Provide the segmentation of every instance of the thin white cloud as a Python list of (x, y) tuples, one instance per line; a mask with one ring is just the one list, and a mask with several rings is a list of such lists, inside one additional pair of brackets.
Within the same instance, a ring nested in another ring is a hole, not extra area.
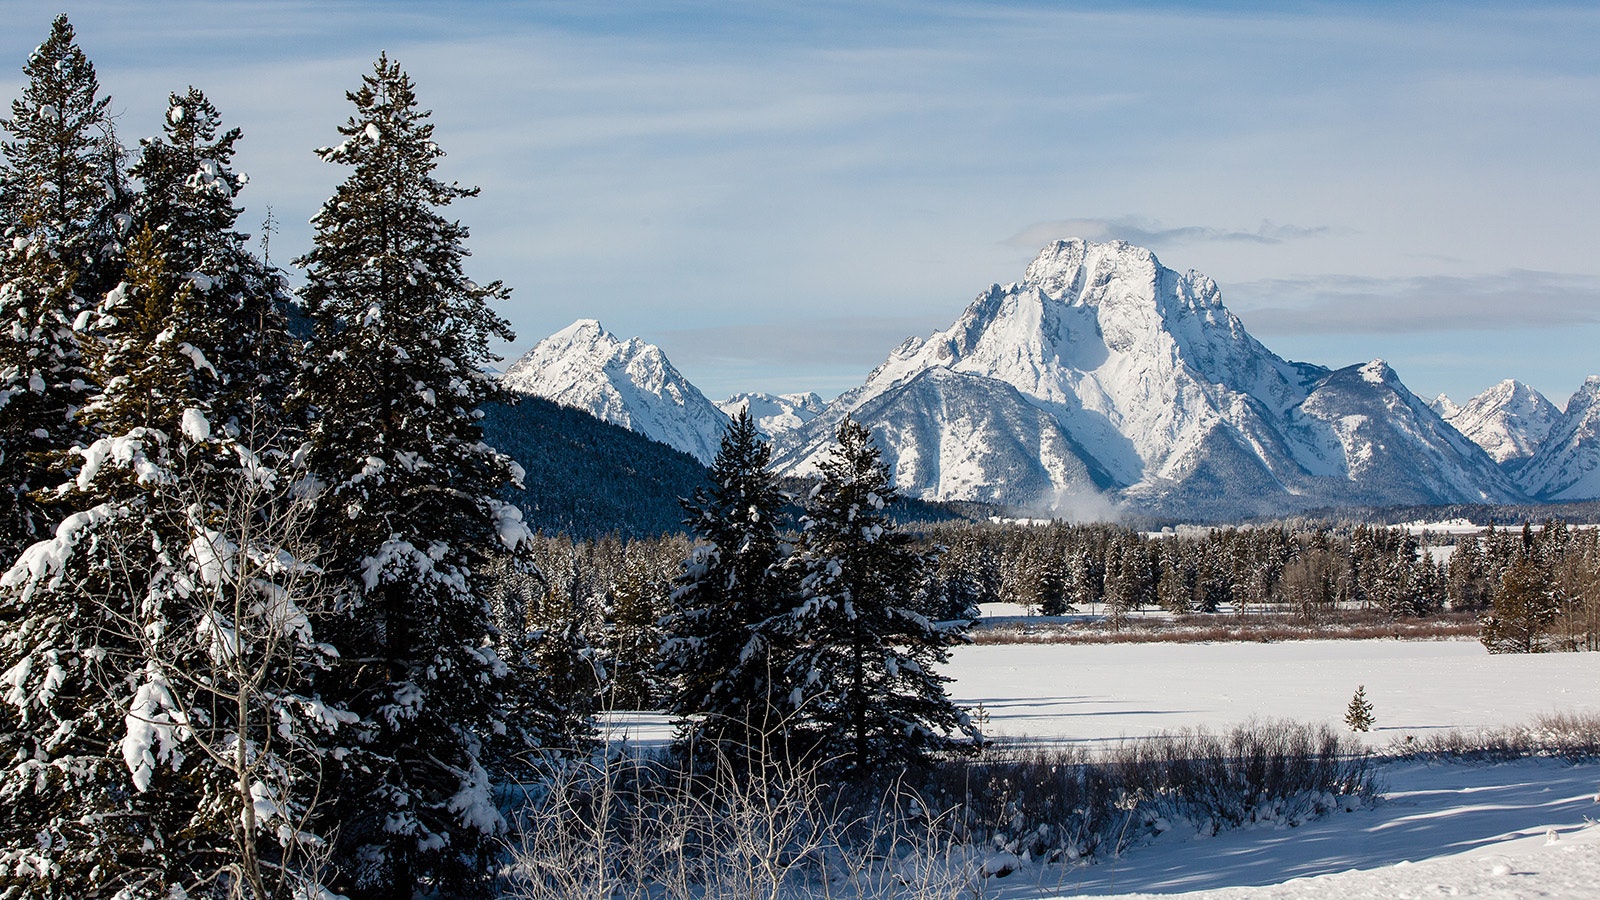
[(1600, 323), (1600, 277), (1511, 269), (1501, 273), (1466, 276), (1435, 276), (1388, 278), (1337, 276), (1267, 280), (1238, 284), (1226, 289), (1230, 304), (1254, 333), (1262, 335), (1377, 334), (1546, 329)]
[(1095, 240), (1124, 240), (1133, 244), (1158, 249), (1170, 246), (1202, 242), (1223, 242), (1274, 245), (1290, 241), (1324, 236), (1334, 232), (1332, 226), (1304, 226), (1274, 223), (1264, 219), (1255, 230), (1228, 229), (1209, 226), (1168, 226), (1158, 221), (1134, 216), (1126, 216), (1110, 219), (1066, 219), (1033, 223), (1005, 240), (1004, 244), (1021, 249), (1035, 248), (1053, 240), (1077, 237)]

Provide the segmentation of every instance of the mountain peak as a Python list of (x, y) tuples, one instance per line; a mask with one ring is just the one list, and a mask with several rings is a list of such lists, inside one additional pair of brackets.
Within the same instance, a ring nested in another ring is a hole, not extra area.
[(1560, 501), (1600, 499), (1600, 376), (1590, 375), (1568, 400), (1565, 412), (1557, 420), (1537, 452), (1517, 474), (1527, 492), (1542, 499)]
[(813, 392), (783, 394), (777, 395), (759, 392), (746, 392), (734, 395), (715, 405), (725, 414), (732, 418), (742, 411), (748, 412), (759, 430), (770, 437), (792, 430), (810, 421), (823, 411), (825, 405), (819, 395)]
[(1485, 390), (1461, 406), (1448, 410), (1437, 410), (1442, 417), (1465, 436), (1484, 449), (1496, 463), (1510, 471), (1532, 457), (1560, 418), (1560, 411), (1546, 398), (1530, 386), (1513, 379), (1505, 379)]
[(1021, 285), (1036, 288), (1043, 294), (1055, 299), (1094, 305), (1106, 300), (1120, 298), (1120, 293), (1094, 290), (1115, 281), (1138, 284), (1153, 282), (1162, 266), (1150, 250), (1121, 241), (1097, 242), (1072, 238), (1055, 241), (1045, 246), (1025, 270)]
[(539, 342), (507, 369), (501, 380), (508, 388), (584, 410), (601, 419), (632, 430), (709, 462), (714, 456), (727, 418), (672, 365), (660, 348), (636, 337), (623, 341), (605, 329), (596, 319), (580, 319)]
[(584, 342), (592, 342), (608, 338), (613, 343), (619, 342), (597, 319), (589, 318), (581, 318), (576, 320), (570, 325), (558, 331), (546, 338), (547, 341)]
[(1360, 374), (1363, 379), (1373, 384), (1382, 384), (1396, 378), (1394, 371), (1387, 361), (1381, 358), (1376, 358), (1361, 367)]

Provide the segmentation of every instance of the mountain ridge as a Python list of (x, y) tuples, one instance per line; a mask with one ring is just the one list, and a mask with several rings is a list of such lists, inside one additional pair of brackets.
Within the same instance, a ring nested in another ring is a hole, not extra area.
[[(1591, 489), (1600, 497), (1600, 457), (1589, 461), (1600, 430), (1600, 403), (1576, 402), (1594, 415), (1568, 429), (1572, 449), (1534, 468), (1533, 435), (1553, 404), (1519, 382), (1497, 402), (1492, 390), (1459, 408), (1443, 395), (1430, 403), (1413, 394), (1384, 360), (1333, 368), (1283, 359), (1255, 339), (1225, 305), (1216, 282), (1199, 272), (1168, 269), (1150, 250), (1126, 243), (1071, 239), (1046, 244), (1018, 281), (981, 291), (948, 328), (902, 342), (857, 386), (824, 405), (816, 395), (737, 394), (716, 405), (705, 399), (652, 344), (617, 340), (592, 320), (581, 320), (538, 344), (506, 372), (507, 385), (568, 403), (710, 460), (729, 412), (748, 409), (775, 446), (775, 468), (782, 476), (810, 476), (846, 415), (872, 428), (904, 494), (929, 501), (971, 501), (1031, 509), (1119, 507), (1134, 514), (1191, 514), (1213, 518), (1286, 514), (1326, 507), (1521, 503), (1535, 496), (1570, 500)], [(1472, 439), (1450, 423), (1471, 411), (1488, 424)], [(1503, 443), (1513, 448), (1504, 460), (1490, 456)]]

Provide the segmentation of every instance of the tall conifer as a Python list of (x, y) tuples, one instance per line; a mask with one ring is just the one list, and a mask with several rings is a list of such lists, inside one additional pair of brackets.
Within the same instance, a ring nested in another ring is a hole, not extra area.
[(781, 565), (784, 555), (779, 525), (783, 499), (770, 466), (771, 451), (746, 410), (740, 411), (725, 430), (710, 472), (712, 485), (684, 503), (696, 541), (671, 598), (673, 609), (663, 625), (668, 636), (661, 646), (662, 673), (670, 682), (668, 709), (678, 717), (682, 744), (738, 759), (753, 751), (761, 752), (765, 741), (781, 739), (791, 690), (783, 681), (785, 660), (773, 658), (773, 623), (788, 606)]
[(241, 130), (223, 128), (218, 111), (203, 93), (191, 86), (184, 94), (171, 94), (161, 137), (142, 140), (140, 156), (129, 172), (142, 183), (131, 209), (134, 230), (149, 229), (160, 244), (168, 265), (187, 285), (195, 313), (182, 322), (188, 332), (178, 341), (192, 364), (193, 377), (213, 380), (204, 397), (216, 426), (249, 435), (252, 444), (285, 448), (293, 443), (296, 431), (284, 417), (283, 405), (294, 378), (294, 356), (285, 313), (288, 297), (280, 276), (247, 249), (248, 236), (235, 229), (241, 211), (234, 203), (247, 178), (230, 166)]
[(76, 42), (66, 16), (58, 16), (46, 41), (31, 54), (23, 70), (28, 82), (2, 125), (9, 138), (0, 145), (0, 396), (0, 554), (8, 564), (24, 546), (46, 536), (59, 516), (45, 509), (31, 493), (53, 485), (51, 453), (83, 443), (86, 435), (74, 416), (90, 390), (74, 327), (80, 315), (115, 283), (118, 231), (121, 182), (117, 169), (118, 154), (107, 114), (108, 98), (101, 97), (94, 68)]
[(837, 431), (838, 444), (821, 464), (822, 481), (813, 492), (796, 556), (802, 574), (800, 600), (785, 624), (797, 646), (788, 675), (798, 690), (799, 721), (820, 755), (851, 777), (867, 777), (887, 767), (919, 762), (932, 752), (960, 747), (959, 734), (975, 734), (967, 715), (948, 698), (937, 667), (948, 660), (947, 648), (964, 640), (960, 623), (937, 624), (913, 608), (920, 585), (927, 579), (930, 562), (897, 527), (886, 510), (898, 497), (879, 451), (866, 428), (846, 418)]
[(409, 77), (385, 55), (350, 98), (357, 111), (339, 130), (346, 140), (318, 153), (326, 161), (351, 167), (349, 174), (314, 219), (315, 247), (298, 262), (308, 270), (303, 296), (316, 327), (304, 399), (311, 409), (310, 464), (323, 483), (320, 532), (331, 556), (330, 571), (345, 579), (344, 613), (330, 637), (341, 653), (338, 699), (361, 717), (361, 740), (350, 744), (337, 783), (341, 890), (357, 897), (472, 896), (489, 892), (486, 868), (504, 824), (491, 800), (481, 741), (505, 729), (501, 683), (507, 670), (494, 649), (484, 557), (513, 550), (528, 536), (515, 509), (493, 498), (514, 475), (515, 464), (483, 443), (479, 406), (505, 395), (486, 372), (491, 339), (511, 339), (509, 327), (487, 304), (510, 293), (499, 282), (477, 285), (462, 272), (467, 228), (442, 216), (440, 209), (477, 191), (441, 182), (433, 174), (442, 155)]
[[(310, 682), (329, 654), (312, 640), (303, 585), (311, 566), (297, 555), (282, 465), (288, 457), (237, 426), (242, 412), (221, 419), (216, 401), (232, 385), (255, 384), (259, 370), (227, 347), (244, 335), (260, 346), (282, 337), (259, 318), (235, 319), (241, 290), (216, 292), (237, 269), (257, 266), (245, 253), (226, 263), (193, 248), (225, 240), (228, 217), (151, 216), (165, 201), (147, 197), (138, 231), (128, 245), (124, 280), (85, 316), (89, 370), (99, 388), (76, 415), (98, 438), (64, 454), (77, 461), (61, 491), (74, 509), (51, 538), (32, 545), (0, 581), (0, 610), (13, 627), (0, 647), (8, 722), (0, 748), (20, 763), (0, 775), (0, 835), (10, 862), (3, 878), (27, 896), (82, 896), (85, 886), (126, 897), (169, 897), (216, 889), (248, 896), (312, 888), (316, 877), (302, 866), (303, 820), (317, 794), (324, 733), (337, 730), (343, 715), (317, 698)], [(197, 161), (189, 175), (233, 180), (224, 160)]]

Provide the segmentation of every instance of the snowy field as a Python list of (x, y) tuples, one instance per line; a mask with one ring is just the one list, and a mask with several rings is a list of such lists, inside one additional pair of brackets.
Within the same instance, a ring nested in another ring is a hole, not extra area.
[(1187, 896), (1226, 900), (1327, 900), (1357, 898), (1379, 900), (1455, 896), (1510, 898), (1600, 898), (1600, 807), (1600, 765), (1574, 766), (1539, 760), (1493, 765), (1399, 763), (1386, 767), (1387, 792), (1377, 807), (1332, 815), (1294, 829), (1274, 822), (1200, 839), (1175, 830), (1112, 861), (1086, 866), (1026, 867), (1004, 879), (991, 879), (983, 896), (997, 900), (1086, 896)]
[[(990, 735), (1094, 746), (1200, 724), (1217, 731), (1255, 716), (1339, 724), (1357, 684), (1364, 684), (1378, 723), (1368, 742), (1381, 747), (1407, 735), (1518, 724), (1547, 712), (1600, 712), (1600, 654), (1489, 655), (1476, 641), (1328, 641), (1268, 643), (1164, 643), (1108, 645), (988, 645), (957, 648), (949, 668), (952, 694), (963, 704), (983, 707)], [(1600, 898), (1600, 764), (1572, 766), (1545, 759), (1500, 764), (1394, 762), (1383, 766), (1384, 797), (1377, 805), (1295, 827), (1271, 822), (1202, 839), (1180, 826), (1116, 860), (1087, 866), (1028, 865), (1005, 878), (989, 880), (976, 896), (998, 900), (1092, 896), (1184, 895), (1227, 900), (1436, 897), (1440, 896)], [(653, 744), (671, 734), (662, 718), (629, 716), (631, 739)]]
[(1364, 685), (1378, 725), (1368, 740), (1381, 745), (1404, 735), (1515, 724), (1545, 711), (1600, 712), (1600, 654), (1490, 655), (1477, 641), (1326, 641), (1250, 643), (1045, 644), (987, 645), (956, 648), (948, 674), (955, 679), (949, 690), (959, 703), (984, 709), (991, 735), (1096, 744), (1199, 725), (1220, 729), (1253, 717), (1339, 723), (1357, 686)]
[[(1600, 711), (1600, 654), (1489, 655), (1476, 641), (1368, 641), (1254, 643), (1081, 645), (996, 645), (959, 648), (954, 655), (952, 693), (964, 704), (984, 706), (991, 734), (1094, 745), (1200, 724), (1217, 730), (1253, 716), (1339, 723), (1356, 685), (1364, 684), (1379, 724), (1369, 741), (1383, 745), (1404, 735), (1515, 724), (1540, 713)], [(1385, 797), (1375, 808), (1343, 813), (1295, 829), (1273, 823), (1200, 840), (1176, 830), (1114, 862), (1084, 867), (1032, 867), (990, 883), (987, 897), (1006, 898), (1189, 892), (1213, 898), (1390, 898), (1443, 896), (1600, 898), (1600, 765), (1570, 766), (1545, 760), (1494, 765), (1400, 763), (1384, 767)]]

